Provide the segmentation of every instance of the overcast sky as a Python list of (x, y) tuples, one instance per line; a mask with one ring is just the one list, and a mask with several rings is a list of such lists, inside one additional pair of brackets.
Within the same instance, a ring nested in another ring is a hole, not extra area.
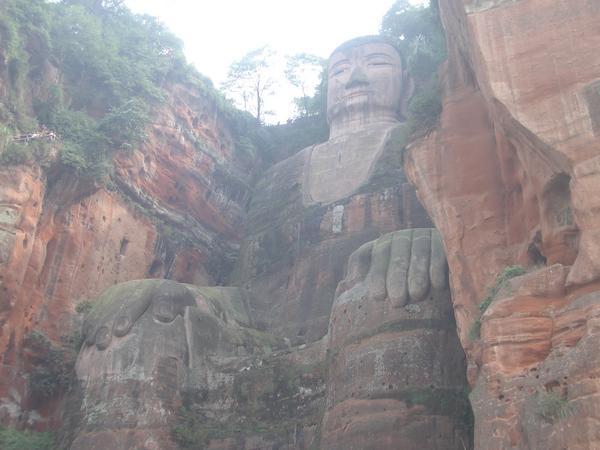
[[(306, 52), (326, 58), (335, 47), (346, 40), (358, 36), (378, 33), (382, 17), (396, 0), (370, 0), (366, 1), (332, 0), (226, 0), (204, 1), (182, 0), (125, 0), (131, 11), (157, 16), (173, 32), (184, 41), (186, 57), (202, 73), (212, 79), (217, 88), (224, 79), (230, 64), (251, 50), (268, 45), (282, 55)], [(275, 121), (284, 120), (290, 113), (291, 91), (281, 84), (277, 104), (270, 105), (270, 109), (276, 110)]]

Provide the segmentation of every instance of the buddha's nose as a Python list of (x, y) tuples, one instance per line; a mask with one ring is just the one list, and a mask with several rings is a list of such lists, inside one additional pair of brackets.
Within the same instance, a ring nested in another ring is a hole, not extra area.
[(368, 85), (369, 81), (366, 75), (363, 70), (359, 67), (355, 67), (352, 71), (349, 79), (345, 86), (346, 89), (357, 87), (364, 85)]

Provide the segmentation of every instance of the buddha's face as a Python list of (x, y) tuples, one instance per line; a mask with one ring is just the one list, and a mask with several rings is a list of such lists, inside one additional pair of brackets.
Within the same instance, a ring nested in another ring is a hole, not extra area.
[(332, 127), (342, 127), (385, 120), (397, 120), (398, 112), (402, 94), (402, 66), (401, 59), (398, 53), (391, 45), (384, 43), (366, 43), (335, 52), (330, 59), (328, 71), (327, 113), (329, 122)]

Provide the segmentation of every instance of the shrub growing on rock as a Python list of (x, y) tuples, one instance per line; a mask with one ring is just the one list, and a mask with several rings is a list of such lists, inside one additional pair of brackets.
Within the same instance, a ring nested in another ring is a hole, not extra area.
[(8, 428), (0, 427), (0, 448), (3, 450), (53, 450), (55, 447), (53, 434), (48, 432), (37, 432), (25, 430), (21, 431), (13, 428)]
[(504, 268), (501, 273), (497, 276), (494, 284), (488, 290), (488, 294), (479, 305), (479, 315), (472, 325), (469, 334), (470, 341), (474, 341), (480, 338), (481, 320), (481, 316), (483, 315), (499, 292), (508, 285), (508, 281), (513, 278), (520, 276), (526, 273), (526, 269), (520, 265), (512, 265)]
[(553, 392), (549, 392), (541, 395), (538, 398), (538, 412), (545, 421), (552, 423), (568, 417), (573, 413), (572, 405), (569, 403), (568, 399)]

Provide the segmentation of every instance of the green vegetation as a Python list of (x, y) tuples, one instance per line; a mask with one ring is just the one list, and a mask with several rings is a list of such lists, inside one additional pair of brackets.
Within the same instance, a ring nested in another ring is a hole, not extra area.
[[(0, 108), (0, 123), (5, 124), (3, 136), (31, 132), (44, 125), (57, 134), (62, 145), (60, 156), (62, 164), (76, 171), (79, 176), (104, 179), (110, 170), (109, 158), (112, 151), (136, 147), (144, 138), (144, 130), (149, 120), (149, 111), (166, 98), (163, 88), (169, 81), (193, 85), (218, 106), (230, 120), (236, 120), (237, 114), (212, 86), (210, 82), (185, 62), (181, 42), (153, 17), (132, 14), (122, 3), (90, 0), (63, 0), (55, 3), (42, 0), (7, 0), (0, 5), (0, 53), (9, 69), (10, 81), (8, 102)], [(5, 139), (0, 144), (3, 164), (19, 164), (41, 155), (34, 143), (12, 145)]]
[(311, 145), (323, 142), (327, 140), (329, 135), (329, 128), (325, 118), (325, 113), (318, 113), (310, 115), (301, 116), (285, 124), (268, 126), (264, 128), (266, 137), (265, 142), (265, 153), (269, 155), (274, 162), (284, 159)]
[(93, 302), (89, 300), (85, 300), (80, 302), (76, 305), (75, 309), (78, 314), (87, 314), (93, 307)]
[(501, 273), (497, 277), (493, 286), (488, 290), (488, 294), (480, 304), (479, 309), (482, 315), (485, 312), (499, 291), (507, 285), (508, 280), (522, 275), (526, 273), (526, 269), (520, 265), (513, 265), (505, 267)]
[(33, 152), (31, 147), (25, 144), (19, 143), (9, 142), (4, 148), (2, 152), (0, 160), (3, 164), (10, 165), (16, 165), (23, 164), (31, 160)]
[[(299, 117), (306, 117), (321, 113), (321, 107), (319, 95), (309, 96), (308, 92), (313, 86), (310, 85), (310, 79), (320, 75), (321, 79), (319, 86), (321, 86), (326, 75), (326, 60), (315, 55), (304, 53), (299, 53), (288, 58), (285, 71), (285, 76), (290, 83), (301, 91), (301, 96), (294, 99), (295, 106)], [(319, 94), (318, 88), (315, 94)]]
[(574, 412), (572, 406), (569, 402), (568, 399), (553, 392), (547, 392), (549, 393), (539, 394), (537, 401), (537, 412), (548, 422), (552, 423), (568, 417)]
[(439, 8), (436, 0), (432, 0), (429, 6), (413, 6), (406, 0), (398, 0), (385, 15), (382, 22), (381, 33), (390, 38), (400, 50), (405, 59), (409, 73), (415, 85), (415, 90), (408, 107), (408, 121), (411, 131), (415, 134), (424, 133), (436, 125), (442, 110), (441, 97), (441, 90), (437, 74), (439, 66), (446, 58), (446, 42), (439, 14)]
[[(301, 96), (293, 99), (297, 113), (297, 118), (288, 120), (286, 124), (264, 125), (264, 117), (272, 113), (265, 108), (265, 101), (273, 94), (272, 66), (274, 54), (267, 46), (252, 51), (230, 66), (228, 78), (221, 88), (246, 112), (236, 111), (236, 120), (232, 121), (236, 135), (236, 152), (240, 158), (260, 158), (263, 163), (271, 164), (287, 157), (308, 146), (325, 141), (328, 137), (329, 132), (326, 116), (326, 105), (327, 73), (324, 60), (313, 55), (302, 53), (288, 57), (285, 72), (286, 79), (300, 90)], [(307, 94), (311, 91), (310, 79), (318, 75), (319, 81), (312, 96)]]
[[(68, 0), (49, 2), (42, 0), (7, 0), (0, 5), (0, 53), (10, 75), (9, 98), (0, 104), (0, 123), (4, 124), (5, 138), (46, 127), (58, 135), (60, 162), (81, 176), (105, 181), (111, 170), (110, 157), (115, 150), (133, 148), (144, 140), (144, 130), (150, 119), (150, 112), (167, 97), (163, 87), (171, 83), (182, 83), (198, 88), (204, 97), (215, 104), (233, 128), (238, 155), (254, 162), (257, 157), (268, 163), (280, 160), (305, 147), (325, 140), (329, 134), (325, 118), (327, 71), (321, 72), (321, 81), (314, 95), (309, 98), (304, 79), (305, 72), (319, 70), (323, 61), (310, 55), (300, 54), (290, 58), (286, 73), (291, 82), (301, 89), (303, 95), (296, 100), (300, 117), (284, 125), (259, 127), (251, 116), (236, 110), (213, 87), (211, 82), (186, 63), (180, 41), (152, 17), (133, 14), (120, 1)], [(428, 7), (412, 7), (404, 0), (399, 0), (383, 18), (382, 33), (394, 40), (405, 56), (408, 68), (417, 85), (408, 112), (412, 131), (427, 129), (434, 125), (441, 110), (437, 67), (445, 57), (445, 45), (435, 1)], [(48, 146), (38, 142), (19, 144), (0, 138), (0, 158), (3, 164), (19, 164), (47, 157)], [(267, 63), (262, 51), (257, 51), (233, 72), (235, 80), (246, 79), (246, 73), (258, 74)], [(264, 116), (264, 99), (270, 84), (266, 75), (251, 79), (254, 93), (258, 87), (259, 98), (242, 97), (254, 104), (255, 116)]]
[(0, 448), (3, 450), (51, 450), (55, 448), (53, 433), (47, 432), (37, 432), (25, 430), (20, 431), (13, 428), (0, 427)]
[(468, 336), (470, 341), (473, 342), (477, 341), (481, 336), (481, 315), (474, 320), (469, 330)]
[(32, 366), (29, 372), (29, 389), (33, 397), (39, 399), (52, 397), (60, 392), (64, 391), (71, 385), (74, 374), (74, 369), (75, 353), (73, 348), (62, 348), (51, 343), (47, 337), (41, 333), (32, 330), (25, 338), (25, 347), (34, 355), (32, 358)]
[(489, 288), (487, 296), (482, 301), (479, 306), (479, 315), (472, 325), (469, 331), (469, 337), (472, 342), (480, 338), (481, 318), (501, 289), (507, 286), (510, 279), (520, 276), (526, 273), (526, 269), (520, 265), (506, 266), (496, 278), (494, 285)]
[(240, 108), (251, 113), (259, 124), (264, 123), (264, 116), (270, 114), (265, 109), (265, 99), (274, 93), (274, 89), (275, 80), (271, 74), (271, 67), (273, 63), (274, 51), (267, 46), (252, 50), (238, 60), (234, 61), (231, 65), (228, 72), (227, 78), (223, 84), (222, 90), (228, 93)]
[(408, 106), (408, 122), (410, 130), (414, 133), (425, 132), (436, 126), (442, 111), (441, 94), (441, 89), (437, 73), (430, 78), (428, 82), (421, 86), (416, 92), (412, 98)]
[(7, 165), (14, 165), (23, 164), (29, 162), (35, 158), (36, 159), (43, 163), (48, 149), (48, 143), (41, 141), (30, 142), (29, 144), (11, 141), (14, 134), (12, 129), (4, 125), (0, 125), (0, 163)]
[[(268, 162), (273, 163), (289, 157), (306, 147), (326, 141), (329, 137), (329, 126), (327, 122), (327, 69), (322, 69), (320, 76), (320, 80), (312, 97), (306, 95), (307, 86), (302, 86), (303, 97), (293, 99), (299, 116), (283, 124), (265, 126), (261, 130), (261, 139), (253, 139), (260, 147)], [(302, 67), (293, 66), (296, 63), (290, 63), (290, 70), (303, 70)], [(296, 80), (297, 85), (301, 83)]]

